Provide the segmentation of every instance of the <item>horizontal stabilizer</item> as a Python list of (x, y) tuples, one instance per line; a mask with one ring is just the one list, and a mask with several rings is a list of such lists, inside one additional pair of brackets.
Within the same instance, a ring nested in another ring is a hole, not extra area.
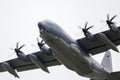
[[(107, 79), (103, 79), (106, 80), (120, 80), (120, 72), (112, 72), (108, 77)], [(96, 80), (94, 79), (89, 79), (92, 80)]]
[(104, 80), (120, 80), (120, 72), (112, 72), (108, 78)]

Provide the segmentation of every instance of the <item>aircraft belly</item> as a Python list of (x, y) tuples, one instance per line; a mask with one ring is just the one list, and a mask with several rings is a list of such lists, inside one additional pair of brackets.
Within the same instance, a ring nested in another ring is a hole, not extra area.
[[(67, 53), (66, 51), (65, 53), (63, 52), (62, 51), (57, 53), (57, 51), (55, 52), (56, 54), (55, 55), (62, 63), (63, 64), (68, 68), (74, 71), (78, 74), (82, 76), (85, 76), (86, 74), (90, 74), (92, 71), (88, 64), (88, 63), (82, 61), (82, 59), (80, 59), (81, 57), (74, 55), (70, 52)], [(65, 51), (65, 50), (64, 49), (64, 51)], [(75, 54), (75, 53), (74, 52), (74, 54)]]
[(41, 34), (42, 34), (41, 36), (43, 39), (53, 51), (54, 53), (53, 55), (55, 56), (58, 61), (59, 59), (59, 63), (60, 62), (69, 69), (76, 72), (77, 74), (82, 76), (94, 79), (96, 79), (104, 77), (104, 74), (100, 75), (102, 74), (100, 73), (95, 72), (91, 67), (91, 64), (93, 59), (90, 59), (90, 56), (86, 56), (88, 55), (84, 54), (84, 51), (81, 50), (83, 49), (79, 50), (77, 46), (74, 45), (76, 44), (73, 44), (65, 42), (65, 40), (62, 40), (64, 39), (58, 37), (46, 32), (42, 32)]
[[(69, 69), (76, 72), (77, 74), (82, 76), (90, 78), (94, 77), (98, 76), (97, 75), (92, 69), (90, 66), (89, 61), (87, 61), (92, 59), (86, 59), (89, 58), (82, 54), (83, 53), (79, 51), (81, 50), (76, 49), (74, 45), (73, 47), (71, 43), (69, 43), (69, 44), (64, 41), (64, 40), (53, 35), (49, 33), (46, 33), (45, 31), (45, 33), (41, 35), (44, 40), (49, 46), (53, 51), (55, 53), (53, 54), (56, 58), (57, 59), (65, 66)], [(98, 74), (99, 76), (99, 73)]]
[(82, 56), (78, 55), (79, 53), (74, 52), (76, 51), (71, 51), (70, 44), (69, 46), (66, 42), (59, 38), (54, 37), (53, 39), (52, 37), (52, 40), (47, 41), (47, 43), (50, 47), (55, 53), (54, 55), (63, 65), (72, 70), (76, 72), (80, 75), (84, 75), (90, 73), (91, 73), (92, 70), (91, 69), (86, 61), (83, 60), (85, 60)]

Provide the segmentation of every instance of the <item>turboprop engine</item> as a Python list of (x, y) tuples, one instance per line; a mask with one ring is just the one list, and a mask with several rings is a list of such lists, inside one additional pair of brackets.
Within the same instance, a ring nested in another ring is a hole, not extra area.
[(49, 73), (49, 72), (48, 68), (44, 65), (42, 61), (39, 59), (38, 58), (36, 55), (32, 54), (30, 54), (29, 57), (32, 62), (38, 67), (39, 67), (44, 71), (48, 73)]
[(38, 37), (37, 40), (37, 44), (40, 50), (45, 54), (51, 55), (52, 53), (51, 49), (50, 49), (44, 45), (46, 44), (42, 42), (45, 42), (42, 40), (43, 41), (39, 41)]
[(117, 52), (119, 52), (119, 51), (115, 44), (111, 41), (110, 41), (109, 37), (108, 39), (106, 35), (102, 33), (98, 33), (96, 37), (97, 37), (97, 39), (104, 43), (113, 50)]
[(119, 30), (116, 25), (114, 21), (113, 23), (113, 19), (118, 15), (114, 15), (110, 20), (109, 14), (108, 13), (106, 22), (111, 31), (115, 32), (119, 32)]
[(84, 34), (89, 40), (93, 40), (94, 38), (93, 34), (88, 31), (89, 29), (93, 27), (94, 26), (91, 26), (87, 28), (88, 22), (85, 23), (85, 28), (82, 29), (82, 30)]
[(12, 68), (12, 66), (7, 62), (3, 62), (2, 65), (3, 68), (11, 74), (18, 78), (20, 77), (18, 75), (14, 68)]
[(26, 56), (21, 50), (25, 45), (23, 45), (19, 47), (19, 42), (18, 44), (17, 42), (16, 47), (14, 50), (19, 59), (24, 60), (22, 61), (27, 61), (28, 60)]
[[(85, 28), (82, 29), (83, 32), (86, 37), (87, 38), (92, 41), (96, 40), (96, 39), (101, 41), (103, 43), (107, 45), (108, 47), (117, 52), (119, 52), (119, 51), (115, 44), (111, 41), (109, 40), (111, 39), (107, 38), (107, 36), (103, 33), (98, 33), (96, 36), (96, 37), (88, 31), (89, 29), (93, 27), (94, 26), (91, 26), (87, 28), (88, 21), (87, 23), (86, 21)], [(111, 21), (117, 16), (113, 16), (110, 20), (109, 17), (109, 15), (107, 16), (108, 20), (106, 20), (107, 23), (110, 29), (114, 32), (118, 32), (120, 30), (115, 26), (111, 26), (114, 25), (114, 22)]]

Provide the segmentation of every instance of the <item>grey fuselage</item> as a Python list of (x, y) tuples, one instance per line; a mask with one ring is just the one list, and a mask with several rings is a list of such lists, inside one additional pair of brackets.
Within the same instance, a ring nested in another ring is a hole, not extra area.
[(53, 54), (59, 62), (60, 62), (69, 69), (75, 72), (79, 75), (93, 79), (100, 80), (104, 80), (109, 74), (109, 72), (100, 64), (93, 59), (90, 54), (87, 53), (87, 51), (84, 51), (77, 42), (70, 37), (62, 28), (61, 30), (61, 27), (54, 23), (48, 20), (46, 20), (41, 22), (40, 23), (39, 21), (38, 26), (40, 30), (40, 35), (48, 46), (51, 48), (54, 54)]

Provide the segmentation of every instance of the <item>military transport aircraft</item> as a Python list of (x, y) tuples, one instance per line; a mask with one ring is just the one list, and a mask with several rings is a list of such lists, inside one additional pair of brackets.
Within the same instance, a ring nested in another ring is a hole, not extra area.
[[(63, 64), (65, 66), (69, 69), (77, 73), (78, 75), (89, 78), (92, 80), (119, 80), (120, 78), (120, 72), (113, 72), (112, 69), (111, 55), (109, 51), (107, 50), (111, 49), (115, 51), (119, 52), (118, 48), (115, 46), (118, 46), (120, 43), (120, 27), (117, 27), (115, 23), (111, 21), (117, 16), (113, 16), (110, 20), (109, 15), (107, 15), (107, 18), (106, 23), (107, 23), (110, 30), (105, 31), (95, 34), (90, 33), (88, 30), (94, 26), (91, 26), (87, 28), (87, 23), (85, 24), (85, 28), (82, 29), (82, 30), (85, 35), (86, 36), (82, 38), (77, 40), (73, 40), (60, 26), (53, 22), (48, 20), (44, 20), (44, 21), (38, 23), (38, 25), (40, 32), (40, 36), (43, 40), (40, 42), (38, 42), (38, 45), (40, 49), (40, 51), (26, 55), (20, 50), (25, 46), (23, 45), (19, 47), (19, 45), (17, 42), (16, 47), (15, 49), (14, 49), (18, 57), (14, 59), (0, 63), (0, 72), (8, 71), (8, 72), (14, 76), (19, 78), (18, 74), (16, 73), (19, 72), (34, 69), (40, 68), (44, 71), (49, 73), (48, 67), (59, 65)], [(92, 56), (103, 52), (106, 52), (104, 57), (102, 63), (100, 64), (93, 59)], [(46, 44), (50, 47), (48, 49), (44, 44)], [(42, 42), (44, 41), (45, 43)]]

